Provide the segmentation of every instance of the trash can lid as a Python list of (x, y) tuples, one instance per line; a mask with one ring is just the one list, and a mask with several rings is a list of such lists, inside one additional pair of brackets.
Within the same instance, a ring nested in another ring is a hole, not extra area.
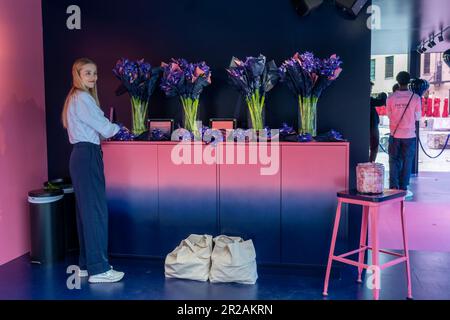
[(39, 190), (34, 190), (29, 192), (28, 195), (29, 197), (38, 198), (44, 198), (53, 197), (57, 196), (64, 195), (64, 191), (60, 189), (54, 189), (50, 190), (42, 189), (37, 189)]

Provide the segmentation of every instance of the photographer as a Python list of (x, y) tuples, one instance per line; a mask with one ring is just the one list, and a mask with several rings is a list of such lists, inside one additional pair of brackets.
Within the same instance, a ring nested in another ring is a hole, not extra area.
[(416, 128), (415, 123), (421, 119), (421, 98), (407, 89), (410, 81), (410, 74), (407, 72), (400, 72), (396, 79), (400, 88), (387, 99), (387, 112), (390, 122), (390, 128), (391, 134), (389, 142), (390, 189), (408, 190), (407, 197), (411, 198), (413, 194), (408, 189), (409, 182), (412, 169), (416, 146)]

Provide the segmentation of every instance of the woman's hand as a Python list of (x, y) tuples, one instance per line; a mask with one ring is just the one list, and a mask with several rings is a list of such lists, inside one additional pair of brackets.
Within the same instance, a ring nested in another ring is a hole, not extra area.
[(113, 136), (111, 140), (114, 141), (130, 141), (134, 140), (135, 136), (132, 134), (128, 128), (119, 123), (116, 123), (119, 125), (120, 129), (118, 133), (114, 136)]

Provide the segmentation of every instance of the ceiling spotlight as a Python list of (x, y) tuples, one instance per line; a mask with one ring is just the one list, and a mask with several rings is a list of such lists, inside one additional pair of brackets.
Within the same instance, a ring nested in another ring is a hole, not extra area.
[(419, 54), (423, 54), (425, 52), (426, 48), (424, 47), (424, 43), (422, 42), (423, 43), (419, 44), (416, 50)]
[(429, 48), (432, 48), (436, 46), (436, 41), (435, 43), (434, 37), (432, 38), (430, 38), (428, 45)]
[(439, 42), (444, 42), (445, 40), (444, 33), (450, 29), (450, 26), (445, 27), (447, 28), (441, 28), (441, 31), (438, 37)]
[(426, 42), (424, 40), (418, 47), (417, 52), (421, 54), (425, 53), (427, 51), (426, 44), (425, 46)]

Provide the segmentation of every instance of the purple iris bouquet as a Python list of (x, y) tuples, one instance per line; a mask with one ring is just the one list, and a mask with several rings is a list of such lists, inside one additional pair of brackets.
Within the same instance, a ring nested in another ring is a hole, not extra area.
[(266, 63), (266, 57), (260, 54), (259, 57), (247, 57), (245, 61), (242, 61), (237, 58), (233, 57), (229, 67), (227, 70), (231, 84), (238, 89), (245, 99), (247, 104), (251, 119), (252, 128), (256, 130), (260, 130), (264, 129), (263, 110), (265, 103), (265, 99), (266, 93), (270, 91), (277, 83), (280, 77), (277, 66), (273, 60)]
[(196, 122), (200, 95), (205, 87), (211, 84), (211, 72), (209, 67), (205, 62), (195, 63), (190, 63), (183, 59), (172, 59), (171, 63), (162, 63), (163, 76), (160, 86), (167, 96), (170, 97), (178, 96), (180, 99), (183, 107), (184, 115), (184, 128), (192, 132), (199, 132)]
[(286, 83), (291, 90), (298, 98), (300, 119), (299, 120), (299, 133), (304, 134), (308, 133), (313, 136), (317, 136), (316, 121), (317, 106), (318, 100), (325, 89), (338, 78), (342, 70), (341, 66), (342, 62), (338, 56), (334, 55), (326, 59), (320, 59), (315, 57), (313, 53), (307, 52), (303, 54), (296, 53), (293, 57), (285, 61), (279, 69), (281, 81)]
[(118, 60), (112, 71), (115, 76), (121, 81), (121, 86), (116, 90), (116, 94), (120, 95), (127, 92), (130, 95), (132, 108), (132, 133), (137, 136), (146, 131), (146, 124), (148, 109), (148, 105), (150, 97), (154, 91), (160, 72), (160, 68), (158, 67), (154, 68), (143, 60), (134, 61), (124, 58)]

